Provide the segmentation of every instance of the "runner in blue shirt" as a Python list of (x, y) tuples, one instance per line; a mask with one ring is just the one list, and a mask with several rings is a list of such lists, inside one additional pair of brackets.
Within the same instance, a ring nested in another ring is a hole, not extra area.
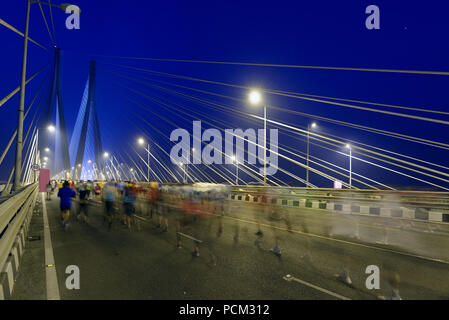
[(58, 196), (60, 199), (60, 207), (61, 211), (62, 223), (65, 231), (66, 230), (67, 230), (69, 223), (68, 223), (70, 216), (70, 211), (72, 204), (72, 198), (76, 197), (76, 192), (70, 188), (68, 181), (65, 181), (62, 188), (60, 188), (58, 192)]

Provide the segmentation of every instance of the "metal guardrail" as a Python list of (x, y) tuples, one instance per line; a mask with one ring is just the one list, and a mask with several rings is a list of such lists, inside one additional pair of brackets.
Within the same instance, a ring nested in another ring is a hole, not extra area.
[(23, 225), (29, 222), (33, 211), (38, 191), (38, 183), (34, 183), (29, 185), (16, 194), (10, 197), (0, 204), (0, 270), (2, 270), (10, 252)]

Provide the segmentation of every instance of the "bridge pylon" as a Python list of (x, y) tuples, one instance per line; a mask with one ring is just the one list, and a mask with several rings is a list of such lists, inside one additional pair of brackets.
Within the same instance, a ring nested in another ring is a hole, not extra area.
[(72, 174), (75, 180), (81, 179), (86, 180), (104, 180), (105, 176), (104, 167), (104, 163), (101, 137), (98, 118), (96, 107), (95, 88), (96, 66), (95, 61), (90, 62), (89, 74), (74, 129), (70, 144), (70, 155), (73, 160), (72, 167)]

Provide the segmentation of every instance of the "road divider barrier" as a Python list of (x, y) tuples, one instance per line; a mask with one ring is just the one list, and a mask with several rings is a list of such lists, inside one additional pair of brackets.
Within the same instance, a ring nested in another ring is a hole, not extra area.
[(357, 190), (349, 190), (345, 191), (330, 189), (286, 188), (274, 188), (268, 192), (264, 187), (248, 187), (240, 186), (235, 188), (228, 196), (228, 200), (245, 202), (249, 203), (272, 204), (283, 207), (320, 209), (324, 211), (330, 211), (337, 214), (357, 214), (367, 216), (375, 216), (387, 218), (398, 218), (432, 222), (449, 223), (449, 193), (443, 192), (399, 191)]

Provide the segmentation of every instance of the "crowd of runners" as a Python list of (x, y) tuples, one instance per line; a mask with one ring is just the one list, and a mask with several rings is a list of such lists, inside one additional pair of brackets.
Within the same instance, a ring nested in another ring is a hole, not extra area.
[[(209, 263), (215, 266), (217, 262), (214, 246), (216, 241), (223, 233), (223, 216), (233, 217), (233, 213), (226, 200), (230, 195), (230, 187), (223, 185), (162, 185), (156, 182), (148, 183), (142, 183), (115, 181), (96, 182), (92, 181), (53, 181), (48, 182), (47, 189), (47, 200), (51, 200), (51, 194), (57, 190), (57, 195), (60, 199), (61, 221), (64, 230), (68, 230), (72, 212), (78, 222), (89, 224), (89, 208), (94, 205), (103, 207), (103, 213), (102, 226), (110, 231), (115, 224), (124, 226), (130, 230), (140, 230), (140, 222), (151, 222), (164, 233), (170, 232), (176, 234), (176, 247), (180, 249), (183, 243), (193, 243), (192, 257), (200, 257), (200, 248), (207, 249), (209, 256)], [(258, 194), (260, 201), (254, 201), (254, 221), (257, 226), (257, 231), (254, 236), (254, 244), (260, 248), (263, 241), (265, 232), (270, 232), (269, 249), (274, 255), (281, 257), (280, 237), (282, 233), (279, 229), (291, 231), (291, 222), (286, 209), (271, 202), (266, 194)], [(341, 273), (336, 275), (339, 280), (351, 286), (352, 282), (344, 262)], [(234, 242), (239, 242), (240, 226), (239, 220), (237, 217), (232, 228)], [(387, 299), (401, 299), (395, 286), (391, 286), (394, 288), (392, 296)], [(311, 259), (310, 252), (305, 252), (302, 259)], [(72, 209), (72, 198), (78, 203), (76, 207)], [(303, 224), (303, 231), (308, 232), (307, 227)]]

